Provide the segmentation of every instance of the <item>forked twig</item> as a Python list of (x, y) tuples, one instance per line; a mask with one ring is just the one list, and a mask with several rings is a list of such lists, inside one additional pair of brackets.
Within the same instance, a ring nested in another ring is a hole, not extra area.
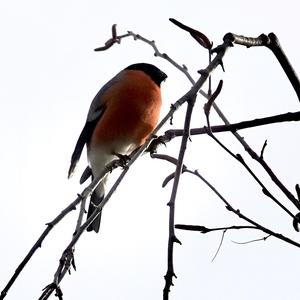
[[(199, 231), (202, 233), (206, 233), (220, 230), (239, 229), (254, 229), (262, 231), (274, 237), (292, 245), (296, 247), (300, 248), (300, 244), (293, 240), (279, 233), (277, 233), (269, 229), (255, 221), (251, 219), (244, 214), (238, 209), (235, 209), (225, 197), (207, 180), (200, 174), (198, 170), (192, 171), (186, 167), (186, 173), (189, 173), (195, 176), (207, 185), (217, 196), (224, 204), (226, 209), (236, 215), (241, 219), (245, 221), (251, 225), (247, 226), (235, 226), (215, 228), (210, 229), (204, 226), (186, 225), (181, 224), (175, 225), (175, 228), (179, 229), (195, 231)], [(166, 160), (172, 163), (172, 161)]]

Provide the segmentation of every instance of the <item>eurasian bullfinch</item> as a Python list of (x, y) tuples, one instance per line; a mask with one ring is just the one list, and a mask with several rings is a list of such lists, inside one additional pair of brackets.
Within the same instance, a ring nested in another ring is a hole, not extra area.
[[(68, 177), (71, 176), (80, 157), (84, 146), (86, 143), (89, 166), (84, 173), (85, 179), (91, 175), (92, 179), (101, 174), (106, 165), (116, 158), (129, 154), (143, 144), (154, 129), (158, 121), (161, 105), (161, 97), (160, 84), (168, 77), (165, 73), (153, 65), (145, 63), (138, 63), (129, 66), (120, 72), (102, 87), (93, 100), (89, 109), (86, 122), (77, 142), (71, 160)], [(104, 197), (104, 191), (107, 175), (99, 184), (91, 196), (87, 217), (89, 217)], [(98, 232), (100, 226), (101, 214), (90, 224), (87, 230)]]

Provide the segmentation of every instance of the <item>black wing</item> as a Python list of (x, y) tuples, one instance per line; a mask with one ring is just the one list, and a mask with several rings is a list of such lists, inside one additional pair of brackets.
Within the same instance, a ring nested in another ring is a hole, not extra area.
[(90, 121), (86, 121), (85, 125), (79, 137), (72, 155), (71, 160), (71, 164), (68, 173), (68, 178), (70, 178), (71, 177), (80, 158), (83, 148), (85, 145), (90, 139), (98, 121), (99, 121), (104, 111), (104, 107), (102, 107), (99, 111), (98, 115), (95, 119)]

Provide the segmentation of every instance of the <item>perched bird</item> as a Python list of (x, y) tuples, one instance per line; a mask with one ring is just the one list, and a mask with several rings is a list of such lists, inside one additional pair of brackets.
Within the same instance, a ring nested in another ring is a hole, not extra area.
[[(147, 63), (138, 63), (129, 66), (120, 72), (102, 87), (93, 100), (90, 106), (85, 124), (76, 144), (75, 149), (72, 155), (68, 176), (71, 176), (81, 155), (84, 146), (87, 145), (87, 154), (89, 166), (85, 171), (82, 177), (84, 177), (83, 181), (91, 175), (92, 179), (101, 174), (107, 164), (118, 157), (128, 155), (144, 143), (155, 127), (158, 121), (161, 105), (161, 94), (160, 85), (168, 76), (155, 66)], [(99, 203), (103, 200), (105, 191), (104, 191), (107, 175), (99, 184), (91, 196), (87, 218), (91, 215)], [(90, 224), (87, 230), (98, 232), (100, 226), (101, 214)]]

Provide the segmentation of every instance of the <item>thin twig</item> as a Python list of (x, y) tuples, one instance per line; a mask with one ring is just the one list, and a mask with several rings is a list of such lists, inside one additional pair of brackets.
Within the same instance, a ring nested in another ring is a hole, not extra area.
[(261, 241), (265, 241), (271, 236), (273, 235), (270, 234), (265, 237), (261, 238), (248, 241), (244, 242), (241, 242), (231, 241), (236, 244), (243, 245), (255, 242)]
[(266, 139), (261, 150), (260, 157), (262, 160), (263, 158), (265, 149), (266, 149), (267, 144), (267, 140)]
[(227, 229), (224, 229), (222, 233), (221, 241), (220, 242), (217, 250), (211, 261), (212, 262), (214, 261), (218, 254), (220, 250), (223, 243), (224, 238), (225, 234), (227, 231)]
[(181, 65), (179, 64), (167, 54), (160, 51), (153, 40), (150, 40), (138, 34), (133, 33), (132, 31), (128, 31), (128, 36), (132, 36), (134, 39), (135, 40), (139, 40), (143, 42), (144, 42), (152, 47), (154, 51), (154, 56), (164, 59), (170, 63), (187, 77), (189, 81), (193, 84), (195, 84), (195, 82), (191, 75), (189, 74), (188, 69), (185, 64)]
[[(175, 158), (165, 154), (151, 153), (151, 158), (159, 159), (167, 161), (175, 165), (175, 167), (178, 163), (178, 159)], [(175, 175), (175, 172), (173, 172), (167, 176), (163, 181), (162, 185), (163, 189), (170, 181), (174, 179)], [(182, 168), (182, 173), (184, 173), (187, 169), (185, 165), (183, 163)]]

